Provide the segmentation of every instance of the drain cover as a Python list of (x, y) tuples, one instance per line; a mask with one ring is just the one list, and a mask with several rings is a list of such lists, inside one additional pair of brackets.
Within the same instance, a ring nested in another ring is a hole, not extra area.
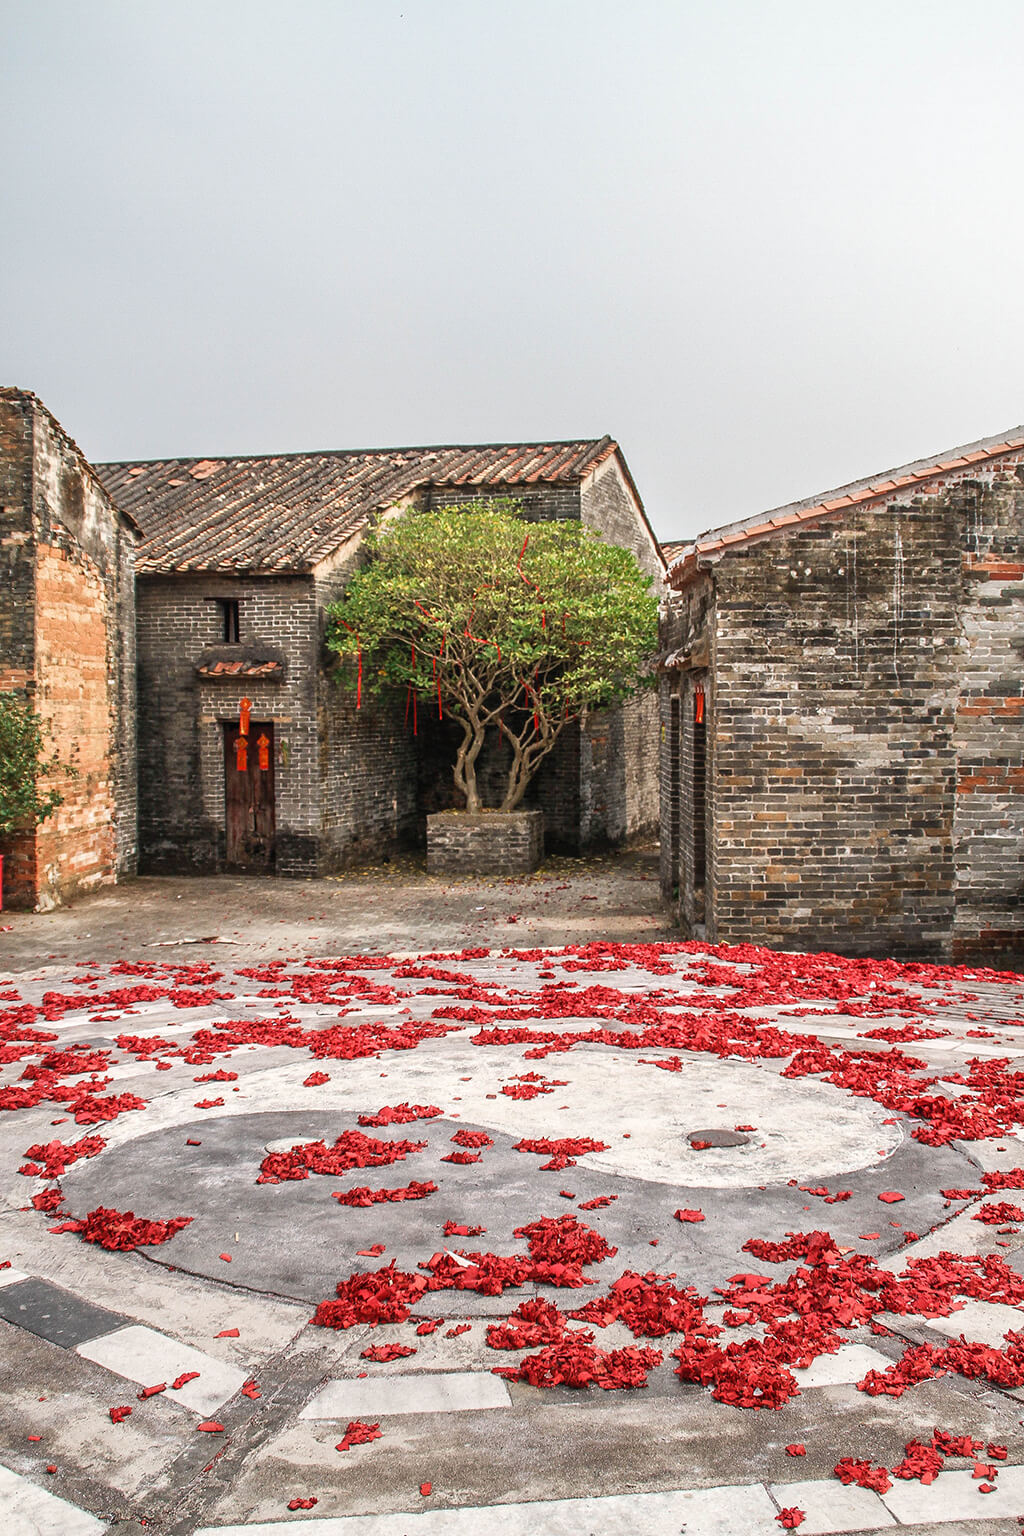
[(687, 1139), (692, 1145), (699, 1143), (712, 1147), (730, 1147), (744, 1145), (750, 1142), (750, 1136), (735, 1131), (719, 1128), (714, 1129), (694, 1130), (687, 1134)]

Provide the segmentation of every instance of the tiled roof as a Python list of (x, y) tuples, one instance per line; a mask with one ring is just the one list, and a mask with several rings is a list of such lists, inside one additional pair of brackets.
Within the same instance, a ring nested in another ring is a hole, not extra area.
[(139, 572), (212, 571), (307, 572), (334, 553), (374, 515), (422, 486), (515, 487), (580, 480), (619, 448), (609, 437), (556, 443), (428, 447), (100, 464), (96, 468), (112, 500), (140, 524), (145, 535), (135, 558)]
[[(671, 565), (667, 579), (672, 586), (680, 586), (696, 572), (702, 557), (714, 557), (735, 546), (839, 512), (850, 506), (875, 503), (884, 505), (895, 496), (947, 474), (958, 474), (976, 464), (980, 467), (1005, 454), (1024, 448), (1024, 429), (1023, 425), (998, 438), (990, 438), (847, 485), (707, 532), (694, 541), (678, 546), (662, 546)], [(680, 553), (670, 555), (667, 550), (677, 547)]]

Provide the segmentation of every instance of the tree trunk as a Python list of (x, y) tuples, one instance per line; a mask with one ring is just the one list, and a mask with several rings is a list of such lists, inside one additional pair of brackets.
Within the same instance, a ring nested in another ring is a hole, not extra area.
[(485, 740), (485, 728), (478, 718), (473, 716), (460, 721), (463, 731), (463, 737), (458, 749), (454, 772), (455, 790), (465, 795), (467, 812), (478, 812), (481, 808), (476, 778), (476, 763)]

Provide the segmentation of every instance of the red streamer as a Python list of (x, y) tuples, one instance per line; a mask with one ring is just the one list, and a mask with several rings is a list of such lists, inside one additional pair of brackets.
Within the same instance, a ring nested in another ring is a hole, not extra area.
[(361, 710), (363, 664), (360, 633), (343, 619), (341, 619), (343, 626), (351, 633), (355, 633), (357, 640), (357, 693), (356, 708)]

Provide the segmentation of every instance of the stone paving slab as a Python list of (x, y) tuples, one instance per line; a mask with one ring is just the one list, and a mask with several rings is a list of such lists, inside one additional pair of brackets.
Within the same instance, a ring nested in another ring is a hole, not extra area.
[[(486, 1322), (538, 1293), (568, 1310), (589, 1296), (532, 1284), (499, 1297), (444, 1291), (424, 1295), (415, 1317), (444, 1316), (445, 1327), (419, 1338), (406, 1323), (333, 1332), (307, 1326), (312, 1309), (345, 1274), (390, 1263), (410, 1271), (439, 1247), (475, 1245), (443, 1234), (445, 1219), (488, 1228), (479, 1245), (495, 1253), (525, 1253), (514, 1228), (538, 1215), (576, 1214), (619, 1250), (613, 1263), (593, 1270), (595, 1296), (623, 1269), (668, 1271), (706, 1293), (737, 1272), (765, 1267), (742, 1251), (752, 1233), (780, 1242), (788, 1231), (827, 1227), (839, 1241), (898, 1271), (914, 1256), (951, 1247), (1024, 1264), (1019, 1237), (995, 1233), (940, 1198), (938, 1186), (977, 1187), (981, 1170), (1023, 1162), (1021, 1135), (931, 1149), (912, 1139), (909, 1120), (815, 1078), (782, 1078), (786, 1059), (721, 1057), (705, 1051), (620, 1051), (594, 1043), (530, 1060), (522, 1044), (479, 1050), (473, 1019), (412, 1050), (342, 1061), (273, 1046), (203, 1060), (132, 1061), (114, 1043), (121, 1033), (164, 1037), (180, 1048), (220, 1021), (298, 1019), (302, 1029), (395, 1027), (428, 1019), (459, 990), (451, 980), (368, 972), (381, 998), (328, 1006), (284, 993), (303, 970), (300, 944), (276, 986), (235, 969), (281, 953), (269, 920), (241, 946), (136, 945), (135, 955), (214, 963), (230, 996), (179, 1009), (167, 998), (116, 1008), (92, 1000), (51, 1026), (62, 1042), (112, 1049), (111, 1092), (138, 1092), (148, 1107), (95, 1127), (108, 1145), (98, 1158), (77, 1162), (59, 1181), (73, 1215), (104, 1204), (158, 1218), (190, 1213), (195, 1220), (165, 1246), (115, 1254), (48, 1231), (53, 1219), (23, 1208), (37, 1184), (15, 1172), (30, 1142), (87, 1135), (54, 1103), (0, 1117), (0, 1262), (0, 1300), (36, 1278), (73, 1295), (77, 1308), (107, 1308), (121, 1325), (72, 1352), (16, 1326), (4, 1381), (26, 1361), (4, 1419), (16, 1445), (36, 1422), (48, 1437), (66, 1425), (53, 1491), (98, 1519), (115, 1507), (121, 1527), (143, 1515), (167, 1536), (214, 1530), (381, 1531), (460, 1531), (495, 1515), (515, 1529), (565, 1531), (639, 1529), (640, 1513), (687, 1508), (687, 1532), (745, 1531), (743, 1510), (775, 1532), (778, 1498), (806, 1490), (807, 1532), (909, 1528), (890, 1502), (831, 1477), (841, 1453), (892, 1466), (905, 1441), (937, 1424), (1011, 1446), (992, 1496), (952, 1465), (931, 1488), (899, 1484), (918, 1530), (994, 1527), (1013, 1492), (1024, 1450), (1018, 1395), (954, 1376), (923, 1384), (899, 1400), (867, 1398), (854, 1385), (868, 1369), (884, 1369), (914, 1337), (983, 1336), (998, 1345), (1011, 1310), (976, 1301), (945, 1320), (887, 1316), (891, 1337), (851, 1328), (842, 1349), (795, 1373), (801, 1392), (776, 1413), (731, 1409), (673, 1375), (675, 1337), (639, 1341), (620, 1323), (594, 1333), (603, 1350), (652, 1341), (666, 1353), (641, 1393), (505, 1385), (489, 1368), (523, 1357), (486, 1348)], [(579, 1011), (532, 1021), (549, 1036), (608, 1026), (601, 989), (639, 1009), (685, 1010), (713, 993), (727, 1010), (732, 988), (687, 978), (688, 955), (665, 977), (632, 962), (624, 969), (572, 970), (573, 960), (496, 955), (434, 964), (487, 993), (494, 982), (518, 1007), (551, 982), (584, 992)], [(429, 1143), (402, 1163), (270, 1186), (254, 1182), (267, 1147), (338, 1135), (366, 1111), (405, 1100), (442, 1106), (441, 1117), (368, 1133)], [(941, 1074), (1020, 1053), (1018, 988), (989, 986), (980, 1001), (951, 1003), (922, 1020), (951, 1034), (902, 1046)], [(880, 1025), (904, 1026), (904, 1010), (798, 1018), (784, 1005), (747, 1011), (793, 1033), (884, 1056), (890, 1043), (864, 1038)], [(119, 1378), (142, 1387), (185, 1368), (202, 1360), (194, 1402), (138, 1401), (125, 1425), (109, 1423)], [(519, 1135), (596, 1135), (610, 1146), (550, 1172), (512, 1146)], [(311, 1417), (326, 1405), (345, 1419), (353, 1390), (382, 1428), (382, 1440), (338, 1454), (339, 1419)], [(391, 1190), (428, 1177), (439, 1190), (423, 1200), (348, 1208), (330, 1198), (359, 1184)], [(49, 963), (15, 979), (26, 1000), (69, 989), (74, 969)], [(453, 1134), (485, 1129), (492, 1142), (473, 1165), (444, 1164)], [(379, 1365), (362, 1358), (368, 1344), (412, 1340), (417, 1355)], [(500, 1410), (451, 1396), (456, 1377), (503, 1399)], [(11, 1466), (34, 1487), (43, 1475), (39, 1449), (27, 1445)], [(532, 1070), (558, 1085), (529, 1099), (504, 1094)], [(0, 1088), (19, 1083), (23, 1062), (0, 1063)], [(288, 1513), (289, 1497), (316, 1493), (317, 1507)], [(196, 1417), (216, 1412), (223, 1434), (199, 1432)], [(703, 1223), (675, 1222), (676, 1207), (701, 1207)], [(850, 1189), (843, 1203), (825, 1205), (816, 1188)], [(718, 1145), (741, 1123), (755, 1131), (735, 1146)], [(717, 1139), (705, 1154), (689, 1144), (701, 1128)], [(221, 1066), (239, 1075), (226, 1082), (196, 1082)], [(808, 1442), (802, 1462), (784, 1455), (789, 1439)], [(236, 1395), (246, 1377), (258, 1379), (257, 1400)], [(692, 964), (726, 967), (726, 958), (698, 955)], [(724, 1336), (738, 1343), (757, 1331), (744, 1325)], [(511, 926), (501, 940), (537, 941)], [(330, 1081), (305, 1087), (312, 1066)], [(725, 1319), (713, 1295), (708, 1319)]]

